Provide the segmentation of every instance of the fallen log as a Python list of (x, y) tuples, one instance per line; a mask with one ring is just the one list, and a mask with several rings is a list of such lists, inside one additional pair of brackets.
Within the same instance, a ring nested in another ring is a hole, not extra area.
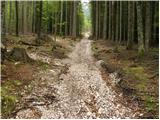
[(42, 46), (39, 44), (29, 43), (22, 41), (17, 42), (20, 44), (32, 46)]

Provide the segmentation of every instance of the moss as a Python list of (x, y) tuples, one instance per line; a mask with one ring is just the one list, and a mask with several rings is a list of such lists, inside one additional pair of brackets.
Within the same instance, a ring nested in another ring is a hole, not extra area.
[(143, 67), (139, 66), (137, 67), (126, 67), (125, 69), (126, 73), (134, 75), (136, 79), (140, 80), (144, 81), (143, 82), (148, 80), (148, 76), (145, 72)]
[(119, 53), (120, 51), (118, 46), (115, 46), (113, 50), (114, 53)]
[(142, 82), (138, 84), (137, 83), (136, 87), (139, 91), (146, 90), (146, 83)]
[[(7, 80), (2, 84), (1, 88), (1, 92), (2, 108), (2, 117), (4, 118), (8, 118), (14, 109), (15, 109), (16, 105), (16, 101), (20, 99), (20, 89), (19, 91), (20, 87), (24, 84), (20, 81), (22, 80)], [(17, 91), (19, 92), (14, 92)]]
[(16, 99), (18, 99), (14, 96), (8, 95), (4, 95), (6, 96), (2, 96), (2, 117), (6, 118), (9, 114), (12, 114), (10, 113), (14, 110), (16, 103)]
[(1, 88), (1, 93), (2, 107), (1, 111), (2, 113), (2, 117), (5, 118), (9, 117), (9, 116), (14, 109), (16, 105), (17, 97), (16, 95), (11, 95), (11, 91), (10, 93), (11, 89), (11, 87), (8, 87), (7, 85), (2, 87)]
[(159, 48), (157, 48), (153, 47), (155, 48), (150, 48), (149, 50), (150, 52), (154, 52), (158, 53), (159, 52)]
[(42, 70), (46, 70), (50, 67), (49, 66), (48, 64), (44, 64), (42, 65), (41, 66)]
[(148, 111), (153, 111), (154, 110), (156, 106), (156, 102), (154, 101), (153, 97), (149, 96), (145, 96), (147, 97), (146, 100), (146, 107)]
[(139, 57), (144, 56), (145, 50), (143, 46), (140, 46), (138, 49), (138, 55)]
[(45, 70), (49, 69), (50, 66), (48, 66), (50, 65), (39, 60), (37, 60), (36, 63), (41, 69), (45, 71)]
[(23, 85), (21, 84), (23, 83), (19, 80), (14, 80), (14, 84), (17, 86)]
[(92, 50), (94, 54), (94, 56), (98, 56), (98, 48), (95, 43), (92, 43)]
[[(128, 60), (124, 60), (120, 62), (125, 66), (128, 66), (132, 63)], [(127, 67), (125, 68), (123, 69), (125, 70), (129, 68)]]

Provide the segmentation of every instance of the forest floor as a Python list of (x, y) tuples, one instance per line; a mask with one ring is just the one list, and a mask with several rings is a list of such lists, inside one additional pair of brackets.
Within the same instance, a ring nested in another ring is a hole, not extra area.
[(106, 63), (114, 67), (118, 70), (120, 69), (123, 74), (122, 76), (121, 76), (123, 80), (120, 84), (120, 88), (121, 88), (124, 94), (128, 98), (138, 102), (140, 107), (145, 110), (145, 112), (142, 118), (160, 118), (158, 117), (159, 111), (159, 74), (159, 48), (152, 48), (148, 53), (143, 56), (138, 56), (137, 54), (137, 50), (126, 50), (125, 46), (120, 45), (117, 51), (114, 46), (114, 45), (115, 44), (110, 41), (102, 40), (98, 40), (93, 42), (92, 47), (93, 52), (94, 50), (94, 57), (99, 60), (103, 60)]
[[(106, 49), (110, 49), (109, 46), (104, 47), (104, 41), (94, 42), (87, 39), (77, 40), (72, 40), (69, 38), (57, 38), (57, 40), (54, 44), (47, 42), (42, 45), (44, 46), (30, 46), (19, 44), (20, 38), (14, 38), (11, 36), (7, 39), (14, 39), (7, 41), (11, 41), (8, 45), (7, 49), (11, 49), (16, 46), (22, 47), (26, 49), (29, 56), (37, 62), (35, 63), (25, 63), (14, 61), (10, 61), (6, 60), (1, 66), (2, 70), (2, 84), (1, 88), (2, 100), (2, 118), (48, 118), (138, 118), (143, 116), (145, 112), (140, 108), (138, 102), (140, 101), (131, 100), (128, 96), (126, 97), (124, 93), (127, 92), (118, 88), (115, 83), (120, 79), (116, 73), (108, 73), (102, 69), (99, 63), (101, 62), (96, 59), (102, 60), (105, 62), (112, 62), (105, 59), (112, 56), (107, 51), (106, 53)], [(155, 105), (157, 108), (157, 98), (158, 93), (154, 91), (158, 90), (158, 81), (156, 82), (155, 76), (149, 76), (155, 79), (152, 84), (154, 88), (150, 87), (149, 89), (153, 96), (147, 98), (149, 102), (145, 104), (148, 108), (151, 111), (155, 110)], [(127, 75), (135, 71), (142, 72), (146, 78), (143, 68), (138, 63), (138, 69), (127, 69), (126, 72)], [(137, 85), (138, 80), (134, 82), (130, 78), (126, 78), (132, 86), (125, 84), (123, 86), (128, 87), (134, 89), (134, 85)], [(22, 39), (30, 39), (32, 41), (34, 37), (32, 36), (27, 36)], [(126, 66), (130, 66), (130, 60), (129, 63), (126, 59)], [(148, 83), (144, 83), (143, 87), (151, 81), (146, 82)], [(56, 44), (56, 48), (52, 46)], [(141, 87), (141, 83), (139, 87), (139, 90)], [(53, 48), (53, 51), (50, 50)], [(150, 75), (149, 73), (146, 75)], [(122, 64), (118, 65), (121, 66)]]

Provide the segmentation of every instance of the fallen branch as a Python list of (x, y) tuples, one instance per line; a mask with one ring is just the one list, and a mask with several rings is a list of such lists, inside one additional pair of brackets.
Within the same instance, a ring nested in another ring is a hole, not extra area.
[(42, 45), (32, 43), (28, 43), (23, 41), (20, 41), (17, 43), (22, 44), (32, 46), (40, 46)]

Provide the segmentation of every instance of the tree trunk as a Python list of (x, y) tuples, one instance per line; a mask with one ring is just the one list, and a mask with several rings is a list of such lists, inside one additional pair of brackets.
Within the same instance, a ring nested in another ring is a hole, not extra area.
[(2, 25), (1, 24), (2, 28), (2, 37), (3, 39), (6, 33), (6, 20), (5, 15), (6, 11), (5, 13), (6, 2), (4, 1), (2, 2), (1, 3), (1, 7), (2, 11), (1, 16), (2, 20), (1, 18), (2, 22), (1, 21)]
[(15, 1), (15, 5), (16, 13), (16, 36), (19, 36), (19, 26), (18, 23), (19, 25), (19, 21), (18, 8), (18, 1)]
[(98, 22), (99, 10), (98, 12), (99, 8), (98, 10), (99, 5), (98, 7), (98, 2), (94, 3), (96, 4), (96, 29), (95, 27), (96, 31), (95, 29), (96, 37), (95, 35), (97, 41), (98, 38)]
[(143, 27), (142, 12), (142, 7), (141, 2), (136, 2), (137, 12), (137, 21), (138, 35), (138, 52), (141, 56), (142, 54), (143, 56), (144, 50), (145, 52), (144, 45), (143, 39), (144, 41)]
[(40, 11), (39, 15), (40, 13), (39, 18), (39, 26), (38, 37), (42, 36), (41, 35), (41, 27), (42, 15), (42, 1), (40, 1)]
[(119, 25), (120, 23), (119, 30), (119, 44), (122, 40), (122, 16), (123, 12), (122, 14), (123, 10), (122, 1), (120, 1), (120, 16)]
[(73, 1), (70, 1), (70, 26), (69, 24), (70, 30), (70, 36), (72, 36), (73, 25), (72, 27), (73, 23)]
[(37, 13), (36, 20), (36, 32), (38, 36), (37, 40), (36, 38), (36, 43), (40, 44), (41, 28), (41, 24), (42, 16), (42, 1), (36, 1), (36, 15)]
[(65, 36), (69, 35), (68, 34), (68, 15), (67, 4), (68, 6), (67, 2), (69, 1), (65, 1), (66, 5), (65, 3)]
[(32, 31), (34, 34), (35, 30), (35, 22), (36, 10), (36, 5), (34, 0), (33, 2), (33, 10), (32, 23)]
[(11, 22), (12, 16), (12, 1), (10, 1), (9, 16), (9, 24), (8, 31), (10, 35), (11, 33), (11, 26), (12, 28), (11, 24), (12, 20)]
[(116, 7), (117, 5), (116, 10), (116, 45), (118, 46), (119, 32), (119, 10), (120, 12), (119, 5), (119, 1), (115, 2), (117, 3)]
[(151, 4), (148, 0), (146, 3), (146, 17), (145, 30), (145, 46), (147, 52), (149, 48), (149, 42), (151, 38)]
[(132, 35), (132, 39), (131, 37), (132, 41), (132, 45), (134, 43), (135, 35), (135, 19), (136, 21), (135, 14), (135, 2), (133, 2), (132, 6), (133, 4), (133, 6), (132, 10), (133, 8), (132, 13), (132, 29), (131, 31)]
[(156, 43), (157, 35), (158, 31), (157, 33), (157, 28), (158, 24), (157, 26), (158, 22), (158, 16), (157, 18), (158, 15), (156, 14), (160, 12), (156, 9), (158, 9), (158, 3), (156, 1), (154, 4), (154, 13), (153, 18), (154, 16), (153, 21), (153, 40), (152, 44), (155, 45)]
[(76, 30), (77, 32), (77, 1), (74, 1), (73, 4), (74, 4), (73, 9), (73, 26), (72, 35), (75, 39), (77, 35)]
[(61, 10), (60, 23), (60, 35), (64, 34), (62, 32), (63, 20), (63, 1), (59, 1), (61, 2)]
[(115, 23), (116, 25), (115, 18), (116, 14), (115, 13), (115, 6), (116, 2), (114, 1), (112, 1), (112, 38), (111, 38), (114, 42), (115, 38)]
[(132, 1), (129, 1), (128, 4), (128, 34), (127, 45), (127, 49), (132, 49), (132, 20), (135, 18), (132, 18), (132, 13), (133, 15), (132, 11), (133, 13), (132, 9), (133, 11), (132, 5)]
[(108, 5), (107, 7), (107, 1), (105, 1), (105, 4), (104, 15), (103, 28), (104, 26), (103, 31), (103, 39), (105, 40), (107, 36), (106, 33), (107, 35), (107, 9)]
[(25, 2), (22, 2), (22, 26), (21, 24), (22, 28), (22, 32), (24, 35), (24, 8), (25, 4), (24, 6)]
[(112, 32), (112, 1), (109, 1), (109, 29), (108, 34), (109, 36), (109, 40), (111, 40)]

